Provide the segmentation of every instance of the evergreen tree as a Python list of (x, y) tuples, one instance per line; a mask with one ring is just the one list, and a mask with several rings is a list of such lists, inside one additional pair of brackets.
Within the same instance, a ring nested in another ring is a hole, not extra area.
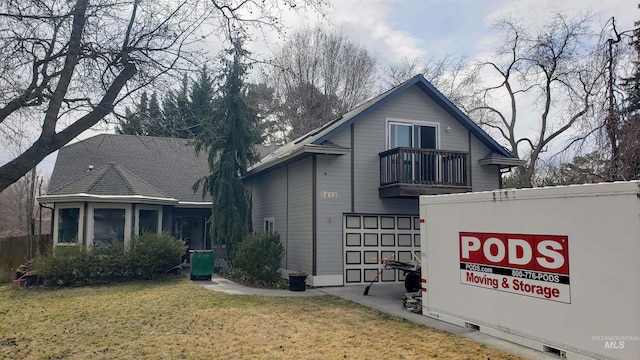
[(226, 245), (227, 260), (232, 261), (235, 248), (247, 232), (249, 212), (249, 199), (240, 177), (246, 174), (248, 166), (258, 158), (253, 147), (262, 141), (257, 124), (258, 120), (257, 113), (246, 104), (244, 80), (247, 66), (241, 62), (246, 53), (240, 41), (236, 41), (230, 53), (234, 59), (225, 63), (224, 78), (224, 85), (220, 90), (219, 96), (215, 101), (215, 109), (207, 121), (202, 123), (202, 132), (195, 138), (195, 148), (196, 154), (207, 151), (210, 174), (198, 180), (194, 186), (194, 191), (202, 189), (203, 197), (207, 192), (212, 199), (211, 233), (214, 243)]
[(167, 130), (168, 126), (167, 126), (165, 117), (160, 106), (158, 98), (157, 93), (153, 92), (149, 101), (145, 125), (146, 135), (150, 136), (167, 137), (172, 136)]
[[(626, 89), (628, 95), (626, 101), (626, 112), (633, 114), (638, 112), (640, 109), (640, 20), (635, 23), (636, 27), (633, 31), (633, 36), (631, 41), (631, 45), (636, 54), (636, 58), (633, 62), (634, 71), (631, 77), (623, 79), (623, 85)], [(640, 4), (638, 6), (640, 9)]]
[(625, 106), (622, 112), (619, 136), (619, 158), (616, 163), (618, 168), (619, 175), (615, 180), (631, 180), (640, 179), (640, 21), (636, 21), (631, 44), (635, 52), (636, 59), (633, 62), (634, 71), (630, 78), (623, 79), (623, 86), (628, 94), (625, 100)]
[(186, 119), (187, 126), (194, 137), (201, 132), (201, 122), (209, 120), (213, 111), (214, 84), (213, 80), (209, 75), (206, 65), (201, 68), (197, 79), (191, 86), (189, 107), (190, 107), (189, 115)]
[(167, 133), (169, 137), (189, 138), (194, 137), (188, 124), (191, 111), (191, 106), (189, 98), (189, 81), (187, 75), (184, 75), (180, 88), (176, 91), (170, 91), (163, 99), (164, 121)]
[(115, 131), (120, 134), (141, 135), (165, 137), (194, 138), (201, 130), (200, 122), (210, 117), (213, 110), (214, 82), (208, 74), (208, 68), (204, 67), (200, 70), (197, 81), (189, 81), (188, 76), (184, 76), (179, 89), (175, 91), (169, 91), (163, 98), (161, 107), (157, 93), (152, 93), (150, 99), (146, 91), (141, 94), (139, 102), (135, 105), (134, 109), (126, 108), (125, 119), (121, 120)]
[(116, 128), (116, 133), (120, 134), (135, 135), (146, 135), (144, 127), (143, 120), (148, 110), (148, 96), (146, 92), (142, 92), (140, 99), (133, 110), (128, 107), (125, 110), (125, 119), (120, 120), (119, 124)]

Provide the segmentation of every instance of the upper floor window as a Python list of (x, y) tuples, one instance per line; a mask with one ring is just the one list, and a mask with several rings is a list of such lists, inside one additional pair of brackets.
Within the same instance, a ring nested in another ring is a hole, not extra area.
[(438, 124), (430, 123), (417, 123), (398, 121), (388, 121), (388, 148), (390, 149), (403, 147), (410, 148), (433, 149), (438, 149)]

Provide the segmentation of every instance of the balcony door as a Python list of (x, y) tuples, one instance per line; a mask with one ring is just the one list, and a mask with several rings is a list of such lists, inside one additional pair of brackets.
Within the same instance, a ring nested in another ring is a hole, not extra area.
[[(399, 148), (432, 149), (437, 149), (437, 125), (418, 124), (401, 122), (389, 122), (389, 136), (388, 149)], [(411, 183), (417, 183), (432, 182), (436, 180), (437, 174), (437, 161), (435, 154), (412, 153), (409, 154), (405, 153), (399, 163), (396, 162), (393, 166), (402, 167), (401, 175), (402, 179), (397, 179), (402, 182)]]

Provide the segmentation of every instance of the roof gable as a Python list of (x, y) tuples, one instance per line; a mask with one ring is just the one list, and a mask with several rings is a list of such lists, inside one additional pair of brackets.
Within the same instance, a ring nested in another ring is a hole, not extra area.
[(285, 160), (306, 152), (314, 152), (304, 150), (312, 145), (316, 146), (323, 144), (337, 133), (385, 104), (412, 87), (417, 86), (424, 94), (430, 98), (446, 112), (460, 123), (494, 153), (501, 157), (512, 159), (516, 159), (510, 152), (500, 145), (431, 84), (420, 74), (375, 97), (337, 118), (284, 145), (252, 167), (249, 172), (249, 176), (281, 163)]
[(344, 120), (339, 122), (339, 125), (332, 127), (311, 142), (315, 144), (321, 143), (329, 138), (342, 128), (349, 125), (370, 113), (396, 97), (408, 89), (415, 85), (475, 136), (486, 146), (492, 151), (509, 158), (515, 158), (512, 154), (499, 144), (439, 91), (420, 74), (418, 74), (407, 81), (395, 87), (349, 112), (343, 116)]

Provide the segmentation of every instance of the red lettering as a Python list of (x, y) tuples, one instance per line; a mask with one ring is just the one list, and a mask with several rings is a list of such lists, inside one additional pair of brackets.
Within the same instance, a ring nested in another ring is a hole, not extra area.
[(549, 299), (553, 297), (554, 298), (558, 298), (560, 294), (559, 289), (548, 286), (543, 286), (526, 283), (518, 279), (514, 279), (512, 286), (513, 290), (532, 294), (541, 295), (545, 298)]
[(460, 261), (495, 266), (523, 269), (567, 275), (569, 274), (568, 242), (568, 237), (551, 235), (549, 236), (537, 235), (459, 232)]

